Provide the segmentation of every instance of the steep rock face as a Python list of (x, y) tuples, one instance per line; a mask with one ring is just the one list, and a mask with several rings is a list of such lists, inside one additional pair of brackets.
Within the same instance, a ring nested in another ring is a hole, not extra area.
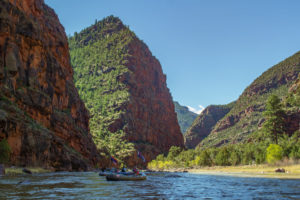
[(287, 113), (285, 120), (286, 133), (290, 135), (292, 135), (295, 131), (299, 130), (300, 132), (300, 74), (296, 82), (290, 87), (289, 92), (284, 102), (286, 107)]
[(293, 112), (290, 112), (288, 113), (286, 119), (285, 117), (285, 122), (286, 132), (288, 135), (292, 135), (295, 131), (300, 130), (300, 109), (297, 110)]
[(180, 105), (178, 102), (174, 101), (175, 111), (177, 114), (178, 124), (179, 122), (180, 128), (182, 133), (185, 134), (186, 131), (192, 124), (197, 117), (198, 116), (197, 114), (190, 111), (189, 111), (188, 107)]
[(54, 11), (41, 0), (1, 0), (0, 5), (0, 118), (0, 139), (6, 138), (12, 150), (11, 159), (11, 164), (48, 167), (58, 170), (86, 170), (90, 166), (96, 164), (99, 158), (96, 148), (89, 133), (89, 115), (83, 103), (80, 99), (73, 82), (73, 72), (71, 67), (67, 40), (64, 29), (60, 23)]
[(191, 127), (189, 128), (184, 136), (184, 142), (186, 147), (189, 148), (194, 148), (206, 137), (210, 134), (215, 124), (229, 112), (233, 105), (233, 103), (231, 103), (226, 106), (218, 105), (213, 105), (209, 106), (203, 110), (203, 111), (196, 119), (193, 123)]
[[(167, 152), (171, 146), (183, 146), (183, 139), (177, 119), (171, 95), (166, 85), (166, 76), (163, 74), (161, 66), (157, 59), (152, 56), (147, 46), (135, 38), (133, 42), (129, 45), (130, 53), (132, 56), (129, 60), (127, 67), (136, 66), (133, 70), (130, 78), (126, 84), (129, 89), (130, 99), (126, 109), (126, 114), (123, 119), (123, 122), (127, 122), (128, 127), (125, 130), (128, 140), (137, 144), (142, 152), (151, 159), (158, 154), (163, 152)], [(152, 146), (152, 152), (150, 149), (146, 151), (145, 146), (140, 144), (147, 142)], [(124, 127), (120, 126), (117, 128), (120, 129)], [(152, 155), (153, 152), (158, 152), (156, 153)]]
[(246, 140), (250, 134), (256, 131), (262, 124), (264, 120), (262, 114), (267, 99), (270, 95), (274, 94), (283, 99), (288, 94), (288, 90), (297, 78), (300, 71), (300, 52), (297, 53), (269, 69), (259, 77), (248, 87), (245, 90), (236, 102), (234, 106), (229, 113), (216, 123), (210, 135), (201, 142), (201, 146), (218, 146), (227, 143), (234, 143)]
[[(166, 85), (166, 77), (163, 73), (159, 62), (151, 53), (146, 45), (141, 41), (117, 18), (110, 16), (101, 21), (96, 23), (69, 39), (70, 43), (71, 56), (75, 74), (75, 83), (80, 95), (85, 102), (91, 113), (91, 129), (96, 141), (112, 134), (110, 133), (125, 133), (125, 139), (130, 142), (134, 143), (137, 150), (141, 151), (148, 162), (159, 154), (168, 151), (170, 147), (174, 145), (183, 147), (183, 138), (177, 120), (171, 95)], [(127, 158), (127, 164), (134, 165), (139, 161), (136, 157)]]

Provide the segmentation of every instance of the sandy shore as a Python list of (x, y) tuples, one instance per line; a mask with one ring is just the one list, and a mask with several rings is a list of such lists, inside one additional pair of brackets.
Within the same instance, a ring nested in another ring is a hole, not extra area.
[[(23, 169), (24, 168), (16, 167), (7, 167), (9, 168), (5, 168), (5, 174), (7, 175), (20, 174), (24, 174)], [(25, 168), (27, 169), (33, 173), (47, 173), (52, 172), (51, 170), (35, 167), (28, 167), (30, 168)]]
[[(167, 171), (174, 172), (181, 172), (185, 171), (186, 172), (198, 174), (202, 174), (226, 176), (250, 177), (276, 178), (285, 179), (299, 179), (300, 181), (300, 164), (295, 165), (279, 166), (258, 165), (236, 166), (223, 166), (209, 167), (197, 168), (179, 169), (175, 169), (169, 170)], [(281, 168), (285, 169), (285, 173), (276, 173), (275, 170), (279, 168)]]

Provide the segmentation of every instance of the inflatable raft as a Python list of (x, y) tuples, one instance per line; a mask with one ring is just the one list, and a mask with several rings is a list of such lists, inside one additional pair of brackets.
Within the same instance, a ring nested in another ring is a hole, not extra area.
[(132, 175), (116, 174), (112, 174), (106, 175), (106, 180), (109, 181), (137, 181), (146, 180), (146, 175), (143, 173), (139, 174), (141, 175)]
[(105, 171), (103, 172), (99, 172), (99, 176), (105, 176), (113, 174), (129, 175), (134, 175), (134, 172), (117, 172)]
[(103, 172), (99, 172), (99, 176), (106, 176), (110, 174), (111, 174), (113, 173), (109, 171), (105, 171)]

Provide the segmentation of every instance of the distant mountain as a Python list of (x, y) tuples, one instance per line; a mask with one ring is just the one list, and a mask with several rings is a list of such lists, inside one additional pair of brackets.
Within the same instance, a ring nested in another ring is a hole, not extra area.
[(188, 107), (180, 105), (178, 102), (174, 101), (175, 111), (177, 114), (178, 124), (179, 122), (180, 128), (182, 133), (185, 134), (186, 130), (191, 126), (193, 122), (196, 118), (198, 115), (196, 113), (192, 112), (188, 109)]
[(236, 102), (231, 110), (222, 119), (218, 121), (209, 135), (205, 139), (201, 141), (200, 146), (206, 147), (207, 146), (219, 146), (228, 143), (234, 143), (246, 140), (250, 134), (256, 131), (262, 125), (263, 119), (262, 114), (267, 99), (272, 93), (284, 99), (288, 94), (288, 91), (297, 78), (300, 71), (300, 52), (297, 53), (269, 69), (260, 76), (248, 87), (245, 90)]
[(213, 105), (209, 106), (202, 111), (202, 112), (196, 119), (191, 126), (187, 130), (184, 136), (185, 146), (188, 148), (194, 148), (205, 138), (210, 134), (213, 128), (219, 120), (223, 118), (232, 108), (234, 106), (234, 102), (230, 104), (226, 105)]
[[(172, 98), (166, 83), (166, 77), (163, 73), (162, 68), (159, 62), (152, 54), (145, 43), (138, 39), (136, 35), (116, 17), (110, 16), (85, 29), (69, 38), (71, 60), (74, 70), (74, 74), (75, 84), (79, 91), (80, 96), (89, 110), (91, 115), (90, 124), (90, 128), (99, 149), (103, 147), (105, 141), (110, 137), (116, 137), (113, 135), (125, 135), (124, 139), (134, 144), (135, 149), (140, 151), (148, 161), (156, 157), (158, 154), (167, 152), (171, 146), (179, 146), (183, 147), (183, 138), (177, 120)], [(135, 152), (135, 158), (125, 159), (128, 165), (135, 166), (138, 161), (142, 163)], [(111, 148), (118, 144), (114, 141), (108, 145)], [(122, 153), (122, 146), (118, 151)]]

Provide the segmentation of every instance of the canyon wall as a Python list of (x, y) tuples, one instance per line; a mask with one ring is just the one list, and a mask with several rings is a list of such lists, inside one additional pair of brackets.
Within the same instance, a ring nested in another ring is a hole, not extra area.
[(0, 5), (0, 140), (6, 139), (11, 147), (11, 164), (25, 166), (38, 166), (50, 168), (57, 170), (85, 170), (99, 162), (99, 157), (95, 145), (89, 132), (89, 114), (79, 96), (73, 82), (73, 72), (70, 61), (68, 42), (64, 29), (54, 11), (41, 0), (1, 0)]

